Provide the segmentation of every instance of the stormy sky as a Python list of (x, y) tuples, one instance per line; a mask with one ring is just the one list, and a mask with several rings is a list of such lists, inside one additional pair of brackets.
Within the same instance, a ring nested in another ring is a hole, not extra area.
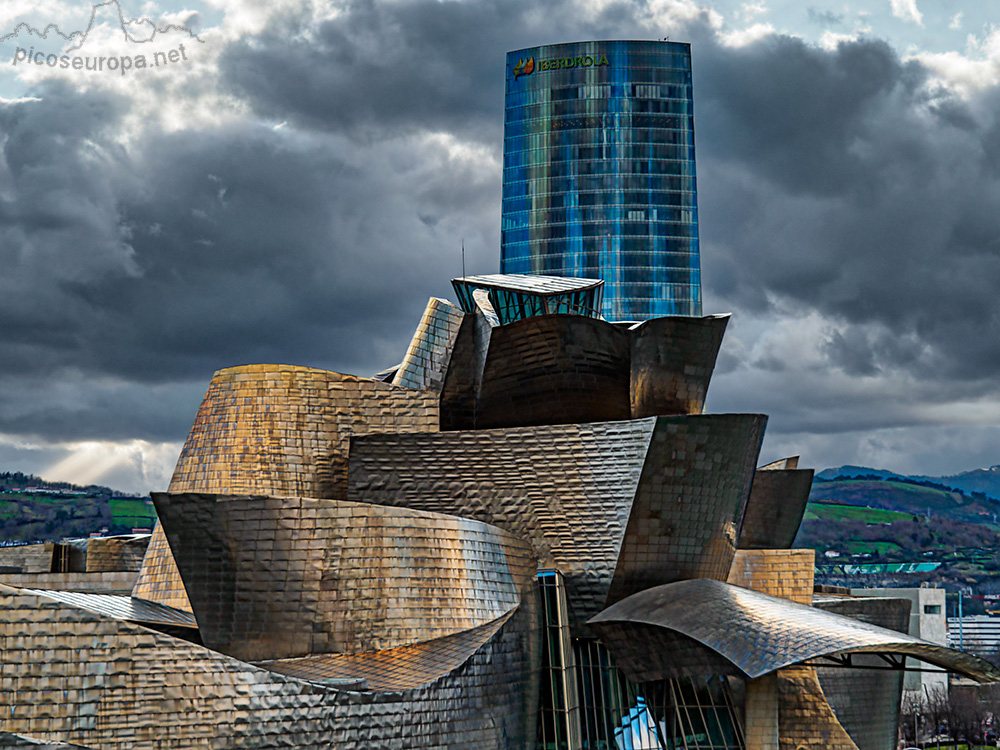
[[(704, 311), (734, 313), (709, 395), (709, 410), (770, 414), (762, 462), (797, 453), (814, 468), (854, 463), (914, 473), (947, 474), (1000, 462), (1000, 32), (979, 4), (921, 0), (834, 3), (569, 0), (288, 0), (120, 1), (126, 19), (149, 18), (166, 31), (150, 35), (148, 23), (120, 24), (117, 7), (86, 2), (7, 0), (0, 13), (0, 161), (0, 468), (142, 492), (163, 489), (213, 371), (236, 363), (283, 362), (367, 375), (399, 361), (428, 296), (452, 296), (448, 279), (461, 273), (462, 240), (469, 274), (498, 271), (504, 52), (537, 44), (600, 38), (669, 39), (692, 42)], [(25, 49), (105, 61), (100, 71), (28, 62)], [(172, 52), (177, 60), (138, 69), (137, 58)], [(35, 36), (51, 23), (70, 39)]]

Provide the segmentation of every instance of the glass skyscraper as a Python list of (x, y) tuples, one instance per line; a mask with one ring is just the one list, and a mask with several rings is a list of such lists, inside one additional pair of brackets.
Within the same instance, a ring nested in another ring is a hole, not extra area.
[(501, 272), (600, 278), (606, 281), (602, 314), (611, 321), (640, 320), (667, 315), (701, 315), (701, 304), (690, 44), (652, 41), (604, 41), (541, 46), (507, 53)]

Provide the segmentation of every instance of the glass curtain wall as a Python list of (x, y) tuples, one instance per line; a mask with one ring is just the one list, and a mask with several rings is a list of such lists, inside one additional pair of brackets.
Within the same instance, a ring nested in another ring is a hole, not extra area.
[(601, 278), (606, 282), (602, 314), (611, 321), (640, 320), (666, 315), (701, 315), (701, 301), (690, 46), (683, 43), (647, 41), (605, 41), (543, 46), (507, 53), (501, 272)]

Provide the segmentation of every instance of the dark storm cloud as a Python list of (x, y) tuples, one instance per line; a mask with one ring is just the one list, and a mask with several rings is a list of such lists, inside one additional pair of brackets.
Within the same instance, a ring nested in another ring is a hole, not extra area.
[(835, 364), (856, 373), (896, 367), (924, 377), (993, 378), (1000, 362), (1000, 341), (995, 290), (1000, 284), (1000, 172), (986, 154), (996, 153), (997, 108), (984, 101), (967, 102), (928, 82), (928, 72), (916, 62), (903, 63), (885, 43), (871, 40), (844, 44), (829, 52), (786, 37), (773, 37), (737, 50), (714, 49), (700, 59), (697, 78), (700, 199), (705, 277), (713, 292), (741, 309), (766, 313), (777, 299), (798, 310), (813, 310), (834, 320), (870, 329), (832, 340), (826, 350)]
[[(909, 410), (915, 398), (934, 403), (989, 394), (1000, 353), (994, 290), (1000, 285), (1000, 121), (989, 91), (964, 101), (928, 84), (928, 72), (875, 39), (846, 44), (831, 52), (775, 35), (738, 49), (721, 45), (703, 17), (683, 26), (651, 28), (642, 3), (605, 4), (597, 15), (570, 1), (350, 3), (334, 18), (315, 23), (308, 14), (281, 16), (259, 34), (229, 45), (216, 83), (258, 117), (290, 124), (279, 131), (253, 124), (198, 125), (167, 133), (152, 126), (134, 132), (126, 148), (119, 137), (133, 103), (117, 95), (49, 83), (33, 92), (41, 101), (0, 104), (0, 261), (5, 271), (0, 277), (0, 433), (35, 434), (50, 439), (110, 437), (181, 440), (212, 370), (237, 363), (279, 361), (365, 374), (398, 361), (428, 295), (451, 296), (447, 280), (460, 273), (459, 243), (465, 238), (470, 274), (497, 271), (504, 55), (508, 49), (579, 39), (669, 37), (693, 42), (702, 255), (706, 295), (745, 320), (780, 313), (831, 321), (815, 335), (818, 360), (797, 362), (794, 349), (757, 350), (730, 337), (723, 350), (712, 408), (772, 411), (771, 431), (844, 430), (849, 425), (901, 425), (925, 419)], [(881, 379), (901, 374), (927, 383), (887, 401)], [(844, 379), (806, 381), (824, 370)]]
[(659, 31), (641, 26), (647, 3), (608, 3), (596, 14), (572, 0), (485, 0), (474, 2), (445, 2), (421, 0), (393, 3), (358, 0), (347, 3), (341, 13), (312, 27), (307, 16), (293, 16), (280, 21), (260, 35), (229, 46), (220, 66), (227, 82), (255, 105), (261, 114), (313, 127), (371, 133), (445, 129), (496, 147), (502, 142), (503, 67), (506, 51), (544, 44), (600, 38), (654, 38)]
[[(448, 278), (461, 274), (460, 242), (466, 238), (470, 271), (494, 271), (495, 220), (499, 186), (478, 162), (453, 155), (448, 140), (398, 139), (365, 151), (331, 136), (317, 138), (252, 126), (160, 133), (149, 130), (129, 152), (113, 144), (123, 110), (112, 101), (49, 84), (35, 92), (38, 100), (3, 105), (4, 166), (0, 221), (4, 272), (0, 284), (5, 304), (0, 307), (0, 433), (36, 435), (50, 440), (104, 436), (180, 439), (214, 369), (249, 362), (289, 362), (366, 374), (399, 361), (428, 296), (449, 294)], [(141, 397), (135, 383), (163, 388), (162, 397)]]

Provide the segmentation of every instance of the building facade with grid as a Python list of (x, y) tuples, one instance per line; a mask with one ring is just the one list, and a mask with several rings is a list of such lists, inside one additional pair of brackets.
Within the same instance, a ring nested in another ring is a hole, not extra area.
[(600, 278), (606, 282), (602, 313), (609, 321), (641, 320), (668, 315), (702, 315), (690, 44), (655, 41), (606, 41), (550, 45), (513, 51), (507, 54), (501, 244), (501, 273)]

